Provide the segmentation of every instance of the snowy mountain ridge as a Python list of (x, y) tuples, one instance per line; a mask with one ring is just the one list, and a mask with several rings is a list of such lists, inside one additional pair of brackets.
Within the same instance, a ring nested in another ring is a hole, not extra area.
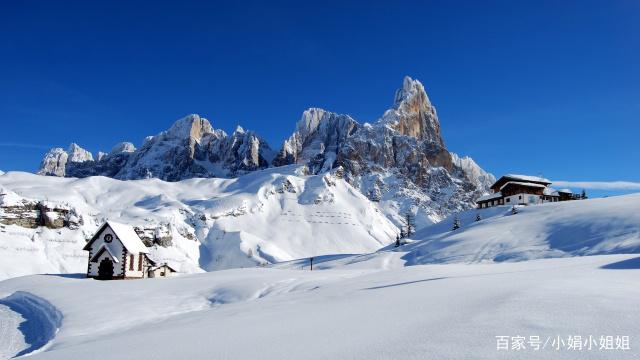
[(171, 181), (202, 177), (233, 178), (256, 170), (292, 164), (305, 165), (313, 175), (336, 169), (344, 171), (346, 180), (374, 202), (381, 202), (381, 207), (387, 216), (399, 225), (400, 215), (408, 211), (424, 220), (423, 225), (438, 221), (455, 211), (460, 211), (473, 207), (475, 198), (484, 194), (493, 176), (483, 170), (469, 158), (461, 159), (447, 150), (441, 135), (439, 120), (422, 84), (417, 80), (405, 77), (401, 88), (396, 92), (392, 106), (380, 119), (372, 124), (361, 124), (348, 115), (335, 113), (318, 108), (305, 109), (293, 133), (275, 153), (259, 135), (239, 127), (230, 135), (213, 127), (209, 121), (195, 114), (184, 117), (172, 125), (169, 130), (147, 137), (138, 150), (132, 143), (119, 143), (108, 153), (100, 152), (95, 158), (75, 143), (66, 150), (56, 147), (46, 154), (37, 174), (70, 177), (105, 176), (123, 180), (154, 178)]

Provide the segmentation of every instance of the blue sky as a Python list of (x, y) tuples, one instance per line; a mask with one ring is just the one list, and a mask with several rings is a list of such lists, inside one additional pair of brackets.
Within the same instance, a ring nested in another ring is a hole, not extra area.
[[(451, 151), (472, 156), (481, 166), (497, 175), (509, 172), (534, 174), (565, 181), (640, 181), (638, 135), (640, 131), (640, 1), (522, 1), (328, 2), (188, 2), (153, 4), (146, 2), (24, 2), (6, 2), (0, 14), (0, 169), (34, 171), (47, 148), (76, 142), (93, 152), (110, 149), (117, 141), (128, 140), (139, 146), (143, 138), (168, 128), (177, 118), (196, 112), (210, 119), (215, 127), (231, 131), (239, 124), (260, 133), (275, 149), (292, 131), (303, 110), (312, 106), (349, 114), (361, 122), (374, 121), (391, 105), (393, 94), (406, 74), (422, 81), (439, 114), (446, 144)], [(633, 191), (629, 189), (612, 191), (594, 190), (597, 195)]]

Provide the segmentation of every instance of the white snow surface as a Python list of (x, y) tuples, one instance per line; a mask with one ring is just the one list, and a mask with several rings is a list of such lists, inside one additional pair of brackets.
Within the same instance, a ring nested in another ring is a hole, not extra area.
[[(325, 257), (315, 266), (319, 268), (354, 267), (377, 267), (384, 263), (385, 268), (437, 263), (462, 263), (511, 262), (535, 259), (606, 254), (627, 254), (640, 252), (640, 193), (622, 196), (551, 203), (529, 206), (518, 206), (518, 213), (513, 216), (510, 205), (470, 210), (457, 214), (461, 227), (452, 231), (455, 214), (437, 224), (420, 229), (409, 239), (407, 244), (396, 248), (392, 245), (372, 254), (345, 256)], [(283, 268), (299, 266), (299, 261), (277, 265)], [(478, 214), (481, 221), (475, 221)]]
[[(514, 263), (424, 265), (385, 270), (377, 269), (285, 270), (264, 268), (236, 269), (164, 279), (104, 282), (67, 276), (28, 276), (0, 282), (0, 300), (13, 299), (10, 309), (0, 307), (0, 331), (12, 337), (0, 340), (0, 353), (6, 358), (28, 346), (35, 347), (29, 341), (29, 326), (18, 330), (19, 315), (28, 318), (32, 327), (49, 329), (58, 312), (62, 317), (57, 333), (47, 332), (47, 346), (36, 350), (33, 359), (275, 359), (604, 359), (637, 359), (640, 310), (636, 303), (640, 295), (640, 259), (635, 255), (600, 255), (600, 256), (537, 260)], [(555, 350), (549, 344), (544, 350), (496, 351), (496, 335), (549, 338), (575, 336), (629, 336), (631, 350), (566, 350)], [(39, 299), (38, 306), (29, 311), (20, 310), (25, 299)]]
[(0, 279), (36, 273), (72, 273), (86, 271), (88, 253), (81, 249), (104, 221), (111, 220), (133, 226), (154, 229), (164, 227), (173, 239), (168, 247), (155, 245), (149, 249), (151, 258), (159, 263), (170, 262), (180, 272), (197, 272), (235, 267), (254, 266), (326, 254), (352, 254), (372, 252), (392, 242), (399, 231), (372, 202), (342, 179), (330, 174), (304, 176), (296, 165), (254, 172), (234, 179), (201, 178), (168, 183), (157, 179), (122, 181), (104, 177), (72, 178), (48, 177), (13, 171), (0, 177), (0, 186), (7, 195), (0, 196), (0, 201), (18, 204), (24, 201), (46, 200), (53, 203), (71, 207), (83, 223), (76, 231), (69, 228), (53, 229), (42, 227), (31, 229), (13, 225), (0, 225)]

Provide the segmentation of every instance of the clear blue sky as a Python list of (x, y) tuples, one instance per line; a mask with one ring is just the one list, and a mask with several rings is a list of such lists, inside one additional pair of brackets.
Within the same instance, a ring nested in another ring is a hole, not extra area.
[(291, 133), (303, 110), (313, 106), (351, 115), (359, 121), (374, 121), (391, 105), (393, 94), (405, 74), (421, 80), (438, 111), (448, 149), (474, 158), (481, 166), (497, 175), (508, 172), (539, 174), (558, 180), (585, 181), (640, 181), (639, 148), (640, 120), (640, 1), (517, 1), (335, 2), (194, 2), (184, 1), (161, 4), (146, 2), (50, 2), (13, 1), (3, 3), (0, 18), (0, 170), (35, 170), (46, 148), (75, 142), (92, 151), (109, 150), (117, 141), (128, 140), (139, 145), (144, 137), (168, 128), (177, 118), (196, 112), (210, 119), (215, 127), (231, 131), (238, 124), (258, 132), (275, 148)]

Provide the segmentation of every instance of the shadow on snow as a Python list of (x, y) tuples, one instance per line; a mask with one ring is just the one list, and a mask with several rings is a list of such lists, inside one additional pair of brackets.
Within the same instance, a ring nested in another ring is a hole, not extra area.
[(17, 353), (15, 357), (26, 355), (40, 349), (49, 343), (55, 336), (58, 330), (61, 325), (63, 316), (54, 306), (44, 299), (27, 292), (21, 291), (17, 291), (11, 295), (0, 300), (0, 305), (4, 305), (14, 312), (22, 316), (24, 320), (17, 328), (24, 335), (24, 340), (28, 347)]
[(640, 257), (636, 257), (638, 258), (634, 258), (621, 261), (605, 265), (604, 265), (600, 268), (605, 269), (640, 269)]

